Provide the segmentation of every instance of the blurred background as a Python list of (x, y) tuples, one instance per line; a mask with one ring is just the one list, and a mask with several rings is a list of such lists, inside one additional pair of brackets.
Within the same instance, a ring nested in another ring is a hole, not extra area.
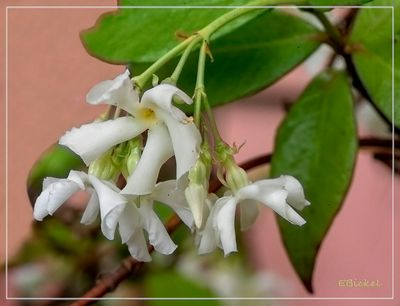
[[(27, 176), (33, 164), (66, 130), (93, 120), (105, 110), (102, 106), (95, 107), (85, 103), (86, 91), (99, 81), (112, 78), (123, 71), (124, 67), (104, 63), (88, 55), (79, 40), (79, 32), (93, 25), (100, 14), (111, 10), (103, 8), (82, 9), (62, 8), (8, 8), (8, 106), (1, 108), (2, 118), (8, 118), (8, 129), (0, 135), (2, 147), (1, 166), (5, 165), (5, 137), (8, 138), (8, 166), (7, 177), (1, 176), (1, 235), (0, 265), (8, 259), (8, 297), (78, 297), (103, 274), (113, 270), (128, 253), (118, 240), (108, 241), (98, 233), (96, 224), (91, 227), (79, 225), (80, 204), (85, 200), (82, 195), (71, 199), (71, 205), (65, 205), (58, 216), (39, 223), (34, 222), (27, 191)], [(272, 211), (264, 209), (255, 225), (241, 239), (240, 252), (225, 259), (219, 251), (207, 256), (197, 256), (193, 241), (184, 227), (180, 228), (172, 237), (179, 246), (177, 255), (168, 257), (154, 254), (154, 261), (122, 284), (109, 297), (247, 297), (286, 298), (290, 299), (207, 301), (192, 302), (201, 305), (354, 305), (399, 305), (399, 298), (392, 299), (393, 275), (398, 275), (399, 265), (392, 266), (392, 256), (398, 259), (398, 245), (392, 250), (392, 222), (395, 221), (394, 232), (398, 234), (398, 209), (392, 210), (392, 178), (390, 168), (375, 160), (368, 151), (363, 151), (359, 154), (352, 184), (345, 202), (321, 247), (314, 273), (314, 294), (310, 295), (303, 287), (286, 256)], [(320, 51), (273, 86), (253, 96), (216, 109), (218, 124), (227, 143), (245, 144), (237, 155), (237, 161), (242, 162), (272, 151), (275, 132), (287, 109), (287, 104), (294, 100), (313, 76), (329, 57), (329, 49), (322, 46)], [(381, 127), (373, 112), (360, 103), (359, 134), (363, 136), (380, 135), (391, 138)], [(6, 5), (116, 5), (114, 0), (90, 1), (39, 1), (1, 1), (1, 19), (5, 21)], [(338, 281), (349, 279), (379, 281), (381, 286), (374, 288), (351, 288), (338, 286)], [(160, 305), (163, 301), (103, 301), (98, 305)], [(63, 305), (60, 301), (4, 301), (1, 305)], [(0, 277), (0, 296), (5, 297), (5, 272), (2, 266)], [(254, 176), (266, 175), (268, 170), (266, 166), (253, 171)], [(5, 67), (5, 44), (1, 44), (1, 65)], [(366, 298), (351, 300), (330, 300), (336, 297)], [(6, 216), (5, 189), (7, 181), (8, 211)], [(1, 89), (4, 93), (6, 84), (2, 73)], [(167, 217), (171, 212), (160, 209), (160, 214)], [(5, 226), (7, 226), (7, 249), (5, 245)], [(399, 186), (399, 178), (395, 176), (394, 185)], [(333, 14), (339, 17), (342, 13), (337, 9)], [(390, 298), (386, 300), (374, 300), (374, 298)], [(1, 30), (2, 42), (6, 38)], [(306, 301), (297, 298), (314, 298)]]

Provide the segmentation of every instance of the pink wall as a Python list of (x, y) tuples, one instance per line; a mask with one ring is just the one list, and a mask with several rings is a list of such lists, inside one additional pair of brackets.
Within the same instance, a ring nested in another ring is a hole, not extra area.
[[(86, 91), (99, 80), (111, 78), (124, 68), (103, 63), (87, 55), (79, 40), (79, 31), (91, 26), (103, 9), (9, 9), (8, 16), (9, 39), (8, 44), (8, 140), (8, 172), (8, 208), (9, 256), (13, 255), (23, 240), (29, 236), (32, 215), (25, 190), (25, 182), (28, 171), (39, 155), (66, 130), (92, 120), (99, 115), (103, 108), (90, 106), (84, 103)], [(359, 156), (354, 181), (345, 204), (333, 225), (319, 255), (315, 273), (315, 297), (376, 297), (391, 296), (391, 178), (388, 170), (371, 159), (368, 154), (363, 153)], [(247, 143), (238, 155), (238, 160), (242, 161), (272, 150), (274, 133), (283, 115), (279, 102), (283, 99), (293, 99), (307, 81), (304, 70), (298, 69), (281, 83), (257, 95), (226, 107), (219, 121), (222, 132), (228, 142)], [(286, 280), (291, 288), (290, 297), (307, 296), (297, 279), (283, 250), (272, 212), (264, 209), (261, 217), (248, 235), (253, 264), (261, 269), (271, 270)], [(315, 305), (398, 305), (400, 300), (373, 301), (339, 301), (321, 300), (304, 302), (283, 300), (280, 304)], [(337, 280), (349, 278), (379, 280), (383, 286), (377, 289), (344, 289), (337, 286)], [(66, 4), (114, 5), (114, 1), (57, 1), (57, 5)], [(3, 21), (5, 17), (5, 5), (40, 4), (32, 1), (7, 1), (1, 3)], [(1, 44), (1, 63), (4, 68), (5, 47)], [(3, 246), (0, 251), (0, 259), (5, 259), (5, 250)], [(398, 209), (395, 213), (396, 228), (398, 234)], [(0, 87), (4, 93), (4, 73)], [(4, 153), (4, 133), (0, 134)], [(0, 236), (4, 237), (4, 226), (0, 227)], [(0, 211), (3, 219), (5, 208), (2, 204)], [(2, 175), (0, 182), (2, 187), (6, 184)], [(1, 161), (3, 167), (5, 158), (2, 152)], [(4, 119), (4, 106), (0, 112)], [(0, 194), (4, 200), (4, 187)], [(1, 38), (4, 42), (4, 30)], [(54, 1), (47, 2), (54, 5)]]

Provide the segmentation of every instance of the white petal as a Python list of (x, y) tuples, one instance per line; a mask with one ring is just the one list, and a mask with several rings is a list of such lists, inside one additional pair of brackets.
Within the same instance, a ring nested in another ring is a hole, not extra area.
[[(204, 254), (212, 252), (217, 246), (217, 241), (219, 240), (219, 236), (215, 229), (213, 225), (214, 221), (214, 216), (215, 214), (213, 209), (207, 219), (204, 229), (200, 232), (200, 240), (198, 249), (198, 253), (200, 254)], [(214, 208), (215, 210), (215, 205)]]
[(157, 114), (157, 109), (159, 108), (170, 114), (175, 120), (180, 121), (187, 121), (188, 119), (184, 113), (179, 109), (172, 105), (174, 96), (178, 97), (182, 101), (187, 104), (192, 104), (192, 99), (182, 91), (176, 87), (168, 84), (161, 84), (150, 89), (145, 92), (142, 97), (141, 101), (141, 105), (149, 107), (153, 109)]
[(166, 128), (162, 123), (150, 129), (148, 135), (147, 141), (141, 157), (134, 171), (127, 180), (127, 184), (121, 193), (129, 195), (139, 195), (150, 194), (154, 189), (159, 173), (161, 167), (167, 160), (173, 156), (173, 152), (169, 135)]
[(297, 225), (303, 225), (306, 221), (285, 201), (288, 195), (288, 191), (282, 188), (275, 186), (268, 185), (265, 181), (269, 180), (263, 180), (252, 184), (242, 188), (238, 191), (238, 195), (243, 199), (251, 199), (256, 200), (264, 204), (272, 209), (281, 216), (290, 222)]
[(128, 203), (125, 207), (124, 211), (121, 215), (119, 219), (119, 232), (121, 237), (122, 243), (126, 243), (130, 239), (134, 232), (136, 228), (141, 226), (140, 221), (140, 215), (138, 210), (135, 204), (133, 203)]
[(163, 254), (168, 255), (174, 252), (177, 246), (171, 239), (163, 224), (153, 210), (152, 206), (152, 202), (147, 199), (141, 198), (141, 205), (139, 209), (142, 217), (143, 227), (148, 233), (149, 239), (149, 243), (154, 246), (155, 250)]
[(67, 179), (60, 179), (60, 180), (49, 185), (47, 189), (49, 190), (48, 196), (47, 211), (51, 215), (67, 200), (75, 193), (80, 190), (80, 186), (74, 182)]
[(132, 257), (139, 261), (146, 262), (150, 262), (152, 259), (148, 251), (148, 249), (147, 244), (145, 240), (144, 235), (142, 228), (138, 227), (134, 231), (129, 240), (127, 243), (129, 251)]
[(132, 82), (129, 76), (130, 74), (128, 69), (123, 74), (119, 75), (113, 80), (107, 80), (100, 83), (91, 88), (86, 97), (87, 102), (94, 105), (104, 103), (117, 106), (121, 108), (129, 113), (133, 114), (138, 104), (139, 100), (138, 93), (134, 90)]
[(67, 179), (72, 181), (79, 185), (79, 186), (82, 190), (85, 189), (85, 185), (88, 181), (88, 174), (82, 171), (71, 170), (68, 175)]
[(127, 200), (115, 191), (110, 188), (105, 184), (93, 175), (89, 175), (89, 180), (93, 187), (97, 193), (99, 199), (101, 219), (101, 228), (104, 236), (110, 240), (112, 240), (114, 237), (115, 230), (119, 219), (125, 207)]
[(192, 212), (195, 223), (198, 229), (202, 226), (203, 222), (203, 213), (206, 199), (207, 199), (208, 192), (205, 188), (205, 187), (198, 184), (189, 184), (189, 185), (185, 190), (185, 196), (189, 205), (190, 209)]
[[(218, 211), (214, 220), (214, 224), (217, 228), (219, 233), (221, 242), (224, 252), (226, 257), (229, 253), (237, 251), (236, 237), (235, 230), (235, 214), (237, 203), (237, 199), (233, 197), (228, 197), (228, 199), (222, 198), (217, 201), (215, 205), (217, 206), (222, 205), (219, 211)], [(219, 202), (225, 202), (221, 205)]]
[(47, 205), (48, 207), (50, 189), (46, 187), (37, 198), (34, 205), (34, 210), (33, 215), (36, 220), (41, 221), (49, 214), (47, 210)]
[(97, 217), (99, 213), (100, 207), (99, 200), (96, 192), (93, 190), (92, 192), (86, 208), (83, 214), (80, 222), (83, 224), (87, 225), (93, 223)]
[(159, 110), (157, 113), (162, 119), (167, 126), (172, 141), (176, 162), (177, 167), (176, 174), (177, 180), (184, 174), (191, 168), (192, 168), (198, 159), (199, 149), (201, 141), (201, 136), (197, 128), (194, 123), (190, 122), (185, 123), (178, 121), (170, 115), (164, 111)]
[(250, 200), (244, 200), (239, 203), (240, 214), (240, 218), (241, 230), (243, 231), (247, 230), (253, 225), (259, 214), (259, 210), (258, 201)]
[(284, 186), (288, 193), (287, 202), (296, 209), (301, 210), (306, 206), (310, 206), (310, 202), (305, 199), (303, 188), (299, 181), (295, 178), (292, 176), (284, 175), (282, 176), (285, 180)]
[(136, 120), (131, 117), (122, 117), (117, 119), (100, 122), (96, 122), (83, 125), (79, 128), (74, 128), (67, 132), (60, 138), (59, 143), (68, 147), (82, 158), (86, 165), (93, 161), (112, 147), (118, 144), (133, 138), (145, 131), (147, 128), (143, 121)]
[(170, 207), (189, 228), (193, 228), (193, 217), (191, 212), (188, 206), (183, 190), (178, 188), (176, 180), (169, 180), (157, 184), (151, 196), (152, 199), (165, 204)]

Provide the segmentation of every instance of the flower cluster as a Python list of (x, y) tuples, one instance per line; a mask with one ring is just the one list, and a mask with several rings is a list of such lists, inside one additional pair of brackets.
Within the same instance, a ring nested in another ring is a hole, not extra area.
[[(192, 104), (192, 99), (175, 86), (168, 84), (156, 85), (139, 96), (128, 70), (113, 80), (104, 81), (93, 87), (87, 95), (87, 102), (94, 105), (104, 103), (113, 106), (117, 111), (113, 119), (104, 118), (71, 130), (60, 138), (59, 143), (66, 146), (79, 155), (88, 167), (87, 173), (71, 170), (67, 178), (46, 178), (43, 183), (43, 189), (34, 206), (34, 218), (41, 221), (45, 217), (52, 214), (77, 191), (86, 191), (91, 195), (80, 221), (87, 225), (94, 222), (100, 213), (101, 230), (105, 237), (112, 240), (117, 229), (123, 243), (127, 245), (131, 255), (139, 261), (150, 261), (145, 232), (151, 245), (161, 254), (171, 254), (177, 247), (152, 207), (155, 201), (168, 205), (197, 236), (199, 253), (211, 252), (218, 246), (227, 254), (237, 250), (234, 224), (236, 208), (239, 204), (242, 230), (247, 229), (257, 217), (259, 203), (266, 205), (293, 224), (302, 225), (306, 222), (292, 207), (300, 210), (308, 205), (301, 184), (294, 178), (289, 176), (250, 182), (245, 171), (235, 164), (232, 149), (221, 140), (212, 148), (193, 120), (172, 103)], [(216, 160), (218, 176), (228, 191), (220, 198), (208, 192), (208, 186), (213, 164)], [(176, 162), (176, 174), (174, 180), (159, 182), (160, 168), (173, 156)], [(126, 183), (121, 190), (117, 186), (117, 181), (122, 176)]]

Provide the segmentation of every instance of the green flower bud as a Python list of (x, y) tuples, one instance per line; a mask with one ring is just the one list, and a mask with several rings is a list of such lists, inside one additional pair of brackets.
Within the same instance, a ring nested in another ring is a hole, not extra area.
[(110, 180), (115, 181), (118, 176), (120, 172), (119, 173), (119, 168), (115, 165), (112, 159), (112, 151), (114, 150), (110, 150), (94, 161), (89, 165), (88, 174), (93, 175), (99, 178), (100, 179), (106, 180)]
[(249, 184), (249, 180), (246, 171), (237, 165), (232, 159), (231, 161), (226, 163), (225, 165), (226, 169), (226, 173), (225, 178), (227, 186), (234, 192), (236, 192), (241, 188)]

